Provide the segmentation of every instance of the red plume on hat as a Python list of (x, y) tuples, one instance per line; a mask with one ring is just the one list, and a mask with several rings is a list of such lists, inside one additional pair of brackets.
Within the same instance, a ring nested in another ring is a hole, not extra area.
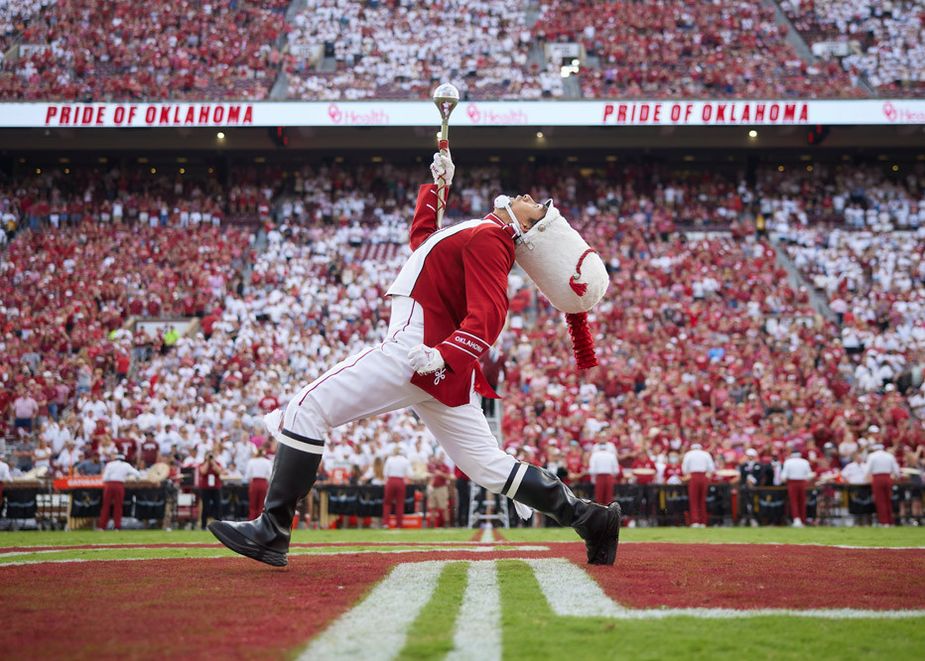
[(554, 307), (566, 313), (566, 318), (578, 368), (585, 369), (598, 365), (587, 314), (602, 298), (609, 284), (609, 278), (602, 259), (567, 222), (549, 199), (545, 216), (519, 238), (515, 253), (516, 260)]

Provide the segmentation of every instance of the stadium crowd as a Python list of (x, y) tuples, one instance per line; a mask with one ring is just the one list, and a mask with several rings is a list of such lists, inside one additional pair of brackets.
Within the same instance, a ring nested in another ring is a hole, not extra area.
[(259, 100), (267, 97), (280, 69), (281, 54), (276, 42), (285, 32), (284, 14), (289, 0), (272, 0), (268, 2), (203, 2), (188, 0), (170, 3), (138, 3), (116, 0), (94, 7), (75, 0), (57, 0), (27, 20), (23, 20), (35, 3), (23, 2), (7, 29), (19, 43), (19, 56), (4, 59), (0, 68), (0, 97), (9, 99), (98, 101), (156, 99), (236, 99)]
[(579, 73), (583, 97), (853, 98), (867, 96), (860, 82), (869, 82), (880, 96), (914, 96), (921, 93), (925, 57), (922, 50), (923, 15), (919, 4), (910, 0), (782, 0), (778, 3), (818, 57), (804, 61), (787, 39), (787, 28), (776, 23), (773, 7), (737, 0), (691, 3), (674, 0), (641, 9), (638, 2), (543, 0), (534, 24), (534, 7), (510, 0), (467, 2), (416, 3), (394, 0), (310, 0), (301, 4), (283, 0), (255, 3), (246, 0), (140, 4), (116, 0), (94, 12), (75, 0), (11, 0), (0, 5), (0, 98), (30, 100), (267, 99), (280, 73), (285, 73), (289, 99), (346, 100), (373, 98), (426, 98), (438, 81), (451, 80), (467, 99), (530, 99), (563, 97), (566, 91), (557, 64), (546, 63), (539, 47), (550, 42), (579, 42), (593, 59)]
[(0, 6), (0, 53), (5, 53), (15, 39), (34, 16), (44, 9), (54, 4), (58, 0), (5, 0)]
[(888, 166), (860, 165), (844, 163), (835, 166), (819, 164), (798, 168), (766, 168), (759, 170), (756, 183), (756, 194), (761, 200), (759, 211), (770, 229), (785, 235), (792, 229), (798, 229), (807, 225), (831, 225), (885, 232), (893, 230), (916, 229), (925, 224), (925, 191), (921, 182), (925, 171), (920, 165), (902, 170), (899, 165)]
[[(511, 277), (512, 313), (490, 367), (504, 392), (502, 427), (506, 450), (562, 473), (576, 484), (590, 480), (592, 458), (602, 444), (618, 455), (620, 480), (677, 480), (681, 455), (697, 442), (723, 466), (737, 466), (751, 454), (777, 467), (793, 449), (803, 452), (817, 474), (841, 480), (841, 470), (882, 441), (906, 467), (918, 465), (925, 453), (923, 428), (906, 401), (896, 387), (898, 374), (869, 383), (855, 360), (868, 361), (879, 346), (918, 361), (921, 248), (888, 242), (915, 240), (911, 235), (832, 233), (828, 245), (837, 250), (901, 248), (884, 268), (865, 266), (842, 320), (845, 328), (880, 334), (861, 336), (862, 350), (837, 340), (842, 329), (812, 313), (806, 292), (791, 289), (768, 241), (754, 237), (746, 218), (765, 203), (763, 189), (719, 172), (673, 174), (665, 168), (610, 164), (588, 176), (561, 177), (555, 164), (502, 171), (498, 166), (460, 170), (449, 217), (483, 216), (493, 193), (529, 185), (536, 197), (551, 196), (601, 253), (612, 274), (611, 294), (592, 316), (601, 366), (584, 374), (574, 373), (565, 323), (520, 276)], [(304, 166), (272, 197), (277, 220), (253, 250), (251, 237), (241, 230), (183, 226), (181, 213), (168, 213), (166, 222), (120, 224), (96, 214), (76, 224), (44, 222), (19, 232), (0, 255), (4, 275), (2, 369), (6, 450), (18, 472), (44, 463), (60, 473), (99, 469), (99, 462), (121, 453), (146, 466), (164, 457), (178, 471), (215, 455), (228, 476), (242, 475), (255, 451), (268, 443), (260, 420), (328, 366), (383, 336), (389, 313), (382, 294), (408, 254), (405, 235), (420, 169), (378, 164), (376, 177), (359, 165)], [(346, 425), (331, 437), (324, 464), (326, 478), (376, 484), (384, 461), (398, 445), (420, 480), (449, 468), (434, 441), (408, 411)], [(147, 338), (124, 326), (129, 316), (196, 318), (191, 333)], [(818, 236), (793, 256), (809, 278), (840, 259)], [(904, 292), (887, 324), (871, 313), (894, 291)], [(720, 234), (703, 233), (704, 225), (727, 229)], [(903, 287), (882, 284), (886, 272)]]
[(840, 60), (842, 65), (852, 76), (863, 75), (881, 96), (920, 96), (925, 78), (925, 50), (922, 45), (925, 27), (925, 13), (920, 3), (910, 0), (781, 0), (780, 5), (798, 30), (813, 47), (814, 52), (834, 62)]
[(588, 53), (600, 58), (600, 67), (583, 69), (580, 75), (584, 97), (698, 98), (703, 97), (761, 98), (826, 97), (836, 98), (865, 96), (837, 63), (806, 64), (786, 40), (786, 29), (775, 23), (773, 10), (761, 3), (734, 1), (691, 3), (675, 0), (649, 5), (642, 3), (551, 0), (542, 4), (542, 13), (536, 28), (538, 38), (547, 41), (580, 41)]
[[(289, 96), (293, 98), (354, 100), (368, 98), (428, 98), (437, 84), (448, 80), (457, 85), (463, 98), (508, 98), (521, 99), (563, 96), (563, 86), (558, 72), (549, 73), (527, 63), (532, 34), (525, 24), (523, 3), (510, 0), (451, 1), (438, 3), (361, 3), (348, 0), (312, 0), (293, 18), (293, 26), (287, 37), (290, 54), (286, 67), (289, 83)], [(314, 65), (319, 52), (334, 58), (336, 69), (330, 72), (319, 71)]]

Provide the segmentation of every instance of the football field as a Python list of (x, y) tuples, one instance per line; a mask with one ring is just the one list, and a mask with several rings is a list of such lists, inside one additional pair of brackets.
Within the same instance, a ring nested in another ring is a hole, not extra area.
[(5, 626), (0, 631), (0, 646), (22, 658), (150, 658), (174, 655), (193, 658), (410, 659), (466, 659), (867, 658), (918, 659), (925, 648), (925, 532), (915, 528), (691, 529), (624, 529), (615, 567), (588, 567), (573, 531), (560, 529), (379, 531), (296, 531), (288, 568), (276, 569), (231, 554), (207, 533), (183, 531), (5, 533), (0, 536), (0, 575)]

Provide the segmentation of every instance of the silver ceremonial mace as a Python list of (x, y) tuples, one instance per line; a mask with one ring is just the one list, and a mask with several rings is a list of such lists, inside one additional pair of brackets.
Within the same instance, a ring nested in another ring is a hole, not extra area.
[[(438, 148), (441, 154), (447, 157), (449, 153), (448, 132), (448, 125), (450, 116), (457, 105), (460, 97), (458, 89), (450, 83), (443, 83), (436, 88), (433, 97), (434, 102), (441, 116), (441, 131), (438, 135)], [(442, 177), (437, 183), (437, 227), (441, 227), (446, 205), (448, 189), (445, 181)]]

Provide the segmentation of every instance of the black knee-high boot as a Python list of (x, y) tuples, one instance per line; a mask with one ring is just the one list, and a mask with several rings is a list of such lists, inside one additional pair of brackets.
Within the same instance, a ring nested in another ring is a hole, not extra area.
[[(532, 465), (519, 463), (515, 466), (503, 491), (515, 500), (527, 505), (554, 519), (562, 525), (572, 527), (586, 543), (587, 563), (612, 565), (616, 557), (622, 511), (617, 501), (605, 506), (576, 497), (569, 488), (550, 472)], [(518, 486), (518, 473), (521, 477)]]
[(300, 451), (279, 443), (268, 488), (264, 511), (256, 520), (245, 522), (212, 521), (208, 529), (227, 547), (240, 554), (274, 566), (285, 566), (290, 542), (291, 528), (297, 502), (309, 492), (315, 480), (322, 455)]

